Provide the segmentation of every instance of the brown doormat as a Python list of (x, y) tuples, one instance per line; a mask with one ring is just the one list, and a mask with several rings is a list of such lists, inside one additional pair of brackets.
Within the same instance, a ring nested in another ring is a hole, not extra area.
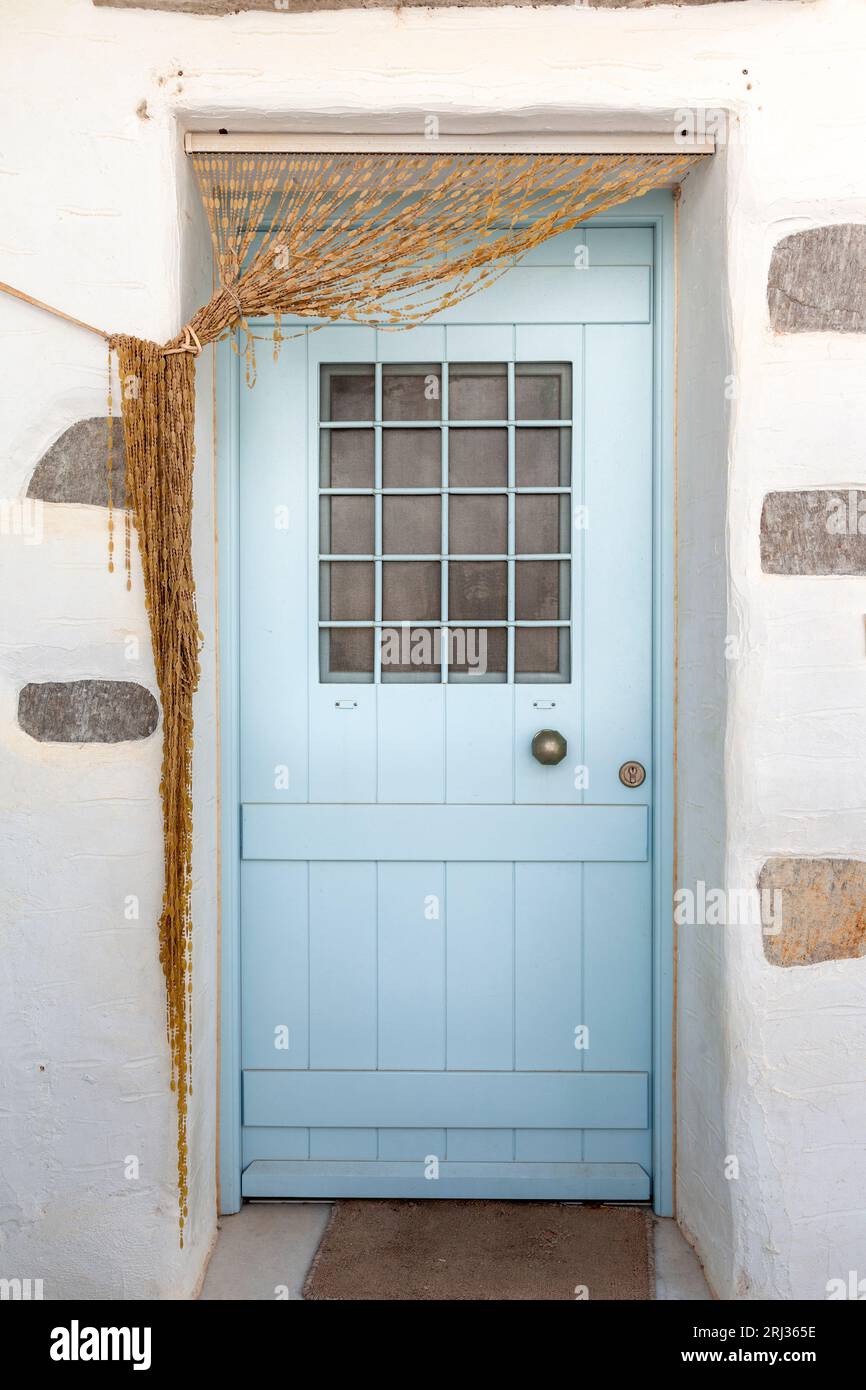
[(304, 1288), (305, 1300), (465, 1301), (530, 1300), (650, 1300), (655, 1297), (651, 1214), (643, 1207), (572, 1205), (551, 1202), (348, 1200), (337, 1202)]

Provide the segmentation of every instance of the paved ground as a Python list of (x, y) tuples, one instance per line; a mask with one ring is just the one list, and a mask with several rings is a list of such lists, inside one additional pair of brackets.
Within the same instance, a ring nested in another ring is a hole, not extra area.
[[(326, 1226), (331, 1204), (323, 1202), (269, 1202), (246, 1202), (239, 1214), (220, 1218), (220, 1233), (200, 1297), (206, 1300), (272, 1300), (279, 1297), (300, 1301), (303, 1283)], [(656, 1224), (656, 1254), (657, 1298), (668, 1300), (710, 1300), (710, 1295), (697, 1258), (671, 1219), (659, 1219)]]

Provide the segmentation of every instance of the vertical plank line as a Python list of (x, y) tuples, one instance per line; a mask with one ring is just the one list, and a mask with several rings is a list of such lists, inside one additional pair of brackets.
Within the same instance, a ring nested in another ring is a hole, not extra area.
[(515, 440), (516, 394), (515, 376), (516, 371), (517, 331), (516, 324), (511, 324), (512, 341), (511, 360), (508, 365), (507, 406), (507, 553), (509, 557), (507, 561), (507, 651), (506, 678), (510, 683), (515, 681), (516, 640), (514, 624), (515, 612), (516, 563), (513, 557), (516, 549)]
[[(517, 1071), (517, 1010), (518, 1006), (517, 973), (517, 864), (513, 861), (510, 866), (511, 886), (511, 915), (512, 919), (511, 928), (512, 974), (512, 1070)], [(517, 1155), (518, 1139), (517, 1129), (512, 1129), (512, 1158), (516, 1159)]]
[(378, 344), (374, 369), (374, 541), (374, 666), (373, 679), (376, 690), (374, 694), (377, 714), (376, 723), (376, 779), (376, 799), (379, 800), (378, 713), (378, 687), (381, 681), (382, 595), (383, 565), (381, 557), (383, 552), (383, 499), (381, 494), (382, 482), (382, 364), (379, 360)]
[[(307, 977), (307, 1069), (312, 1071), (313, 1065), (312, 1038), (312, 992), (311, 988), (312, 968), (312, 895), (311, 874), (312, 866), (309, 860), (305, 864), (306, 892)], [(310, 1127), (305, 1130), (306, 1155), (309, 1160), (310, 1154), (311, 1140)]]
[(380, 861), (375, 861), (373, 867), (374, 904), (373, 902), (375, 927), (374, 934), (375, 966), (374, 975), (375, 1007), (376, 1071), (380, 1069), (380, 1055), (381, 1043), (380, 1039), (381, 1017), (380, 934), (381, 906), (380, 883), (382, 865)]
[(443, 1036), (444, 1068), (447, 1072), (449, 1067), (448, 1034), (448, 932), (447, 928), (448, 916), (447, 906), (448, 902), (449, 880), (448, 865), (447, 861), (441, 864), (442, 878), (440, 912), (442, 939), (443, 969)]
[[(441, 470), (440, 474), (441, 492), (441, 532), (440, 543), (442, 555), (440, 579), (440, 617), (444, 623), (439, 629), (441, 638), (441, 660), (440, 681), (448, 684), (450, 672), (450, 643), (448, 639), (448, 629), (444, 624), (449, 615), (449, 562), (448, 558), (449, 542), (449, 495), (446, 490), (449, 483), (450, 456), (449, 449), (449, 427), (444, 422), (441, 427)], [(442, 363), (442, 394), (441, 411), (444, 419), (447, 398), (448, 366), (447, 361)]]
[[(582, 862), (579, 866), (579, 916), (581, 976), (580, 988), (581, 1010), (581, 1017), (579, 1021), (582, 1026), (586, 1024), (586, 911), (586, 864)], [(585, 1162), (585, 1144), (586, 1134), (585, 1129), (581, 1129), (579, 1142), (580, 1150), (580, 1160)], [(585, 1070), (585, 1049), (581, 1049), (579, 1057), (580, 1071)], [(592, 1040), (590, 1036), (590, 1049), (592, 1045)]]
[[(679, 375), (679, 253), (681, 185), (676, 185), (673, 196), (673, 376), (672, 385), (673, 407), (672, 482), (672, 547), (673, 553), (672, 576), (672, 633), (673, 655), (672, 698), (673, 711), (671, 749), (672, 771), (672, 903), (676, 901), (675, 896), (678, 884), (679, 827), (678, 808), (678, 728), (679, 702)], [(671, 1061), (671, 1128), (672, 1132), (671, 1177), (672, 1205), (676, 1214), (677, 1180), (677, 1078), (678, 938), (678, 926), (675, 913), (671, 910), (672, 928), (672, 974)]]
[[(579, 704), (580, 712), (580, 763), (589, 770), (589, 753), (587, 731), (587, 680), (586, 657), (588, 545), (589, 527), (583, 526), (580, 531), (580, 564), (574, 566), (576, 572), (575, 585), (579, 571), (579, 608), (580, 636), (579, 670), (580, 674)], [(586, 517), (586, 503), (588, 466), (587, 421), (587, 388), (586, 384), (587, 362), (587, 344), (586, 325), (582, 325), (580, 331), (580, 459), (579, 463), (580, 475), (579, 483), (581, 516)], [(586, 800), (586, 789), (581, 788), (580, 798), (582, 805)], [(578, 439), (578, 432), (575, 428), (572, 450)], [(590, 769), (590, 801), (592, 796), (591, 787), (592, 774)]]

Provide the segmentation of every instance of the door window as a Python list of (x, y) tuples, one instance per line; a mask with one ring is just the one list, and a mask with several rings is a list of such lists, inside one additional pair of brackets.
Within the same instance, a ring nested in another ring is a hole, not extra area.
[(572, 365), (568, 361), (404, 364), (328, 364), (321, 367), (319, 539), (320, 680), (353, 682), (432, 681), (542, 682), (570, 680), (572, 460)]

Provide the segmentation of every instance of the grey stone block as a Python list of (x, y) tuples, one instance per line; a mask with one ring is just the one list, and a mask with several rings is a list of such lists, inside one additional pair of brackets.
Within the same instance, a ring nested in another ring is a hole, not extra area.
[(779, 242), (773, 250), (768, 279), (768, 303), (772, 328), (779, 333), (832, 331), (837, 332), (866, 332), (866, 224), (848, 223), (818, 227), (793, 234)]
[[(264, 11), (284, 13), (300, 13), (320, 11), (390, 8), (495, 7), (514, 5), (541, 7), (573, 5), (574, 0), (286, 0), (285, 4), (269, 0), (92, 0), (95, 5), (119, 8), (138, 8), (210, 15), (227, 15), (248, 11)], [(685, 0), (685, 3), (707, 3), (709, 0)]]
[[(28, 485), (27, 496), (47, 502), (74, 503), (108, 507), (107, 465), (108, 449), (107, 416), (79, 420), (65, 430), (38, 462)], [(113, 503), (118, 508), (125, 506), (125, 472), (126, 462), (124, 438), (121, 419), (114, 417), (112, 421), (113, 461)]]
[(866, 955), (866, 862), (842, 858), (808, 858), (779, 856), (765, 862), (758, 879), (758, 890), (781, 894), (781, 930), (776, 934), (762, 933), (765, 957), (771, 964), (782, 967), (802, 966), (833, 960), (858, 958)]
[(159, 706), (153, 694), (143, 686), (134, 682), (103, 680), (80, 680), (67, 682), (29, 683), (20, 691), (18, 705), (18, 722), (23, 730), (38, 741), (72, 743), (112, 743), (147, 738), (155, 732), (159, 718)]
[[(349, 9), (382, 8), (498, 7), (508, 5), (547, 7), (555, 5), (574, 7), (576, 0), (288, 0), (284, 3), (273, 0), (92, 0), (95, 5), (116, 8), (135, 8), (215, 15), (226, 15), (252, 10), (291, 13)], [(742, 3), (744, 0), (582, 0), (588, 7), (609, 8), (644, 8), (660, 4), (674, 5), (680, 7), (718, 3)]]
[(861, 575), (866, 573), (866, 491), (854, 489), (814, 490), (772, 492), (765, 495), (762, 510), (760, 532), (762, 570), (767, 573), (790, 575)]

